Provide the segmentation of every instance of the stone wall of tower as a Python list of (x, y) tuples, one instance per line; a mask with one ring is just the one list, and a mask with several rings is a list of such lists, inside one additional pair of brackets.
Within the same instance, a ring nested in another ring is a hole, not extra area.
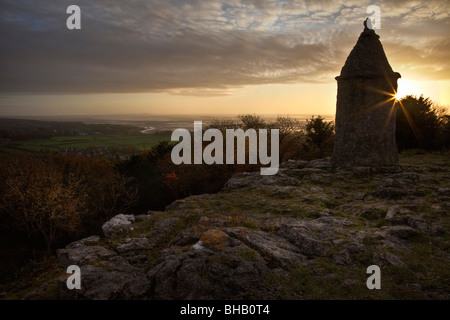
[(337, 79), (338, 87), (336, 117), (336, 136), (332, 159), (332, 164), (337, 167), (360, 166), (392, 166), (398, 164), (398, 151), (395, 138), (396, 111), (393, 97), (397, 89), (397, 81), (400, 75), (392, 71), (377, 36), (374, 31), (366, 28), (357, 43), (346, 62), (340, 75)]

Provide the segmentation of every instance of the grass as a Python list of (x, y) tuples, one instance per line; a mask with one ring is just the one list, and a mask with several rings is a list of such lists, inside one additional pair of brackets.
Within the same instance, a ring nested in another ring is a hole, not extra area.
[(363, 238), (363, 244), (367, 247), (372, 247), (377, 245), (378, 243), (378, 241), (373, 238), (374, 237), (368, 235)]
[(374, 208), (373, 209), (364, 211), (361, 215), (363, 217), (369, 220), (378, 220), (383, 219), (386, 215), (387, 211), (386, 209)]
[(377, 228), (381, 228), (381, 227), (389, 225), (388, 221), (387, 221), (384, 219), (380, 219), (376, 221), (375, 226)]
[(209, 257), (208, 260), (209, 262), (214, 263), (225, 264), (229, 262), (229, 257), (225, 255), (219, 254)]
[[(419, 239), (411, 252), (394, 252), (405, 261), (407, 267), (398, 267), (390, 264), (381, 266), (381, 290), (369, 290), (366, 285), (366, 280), (370, 275), (366, 273), (367, 267), (373, 263), (371, 259), (373, 252), (368, 248), (363, 256), (359, 257), (355, 264), (350, 267), (335, 265), (329, 257), (317, 258), (312, 264), (305, 266), (294, 265), (289, 272), (283, 274), (272, 272), (266, 277), (266, 283), (272, 288), (276, 289), (279, 295), (278, 299), (314, 299), (326, 300), (357, 299), (366, 299), (370, 300), (383, 299), (407, 300), (426, 299), (441, 299), (450, 291), (450, 285), (447, 280), (450, 276), (448, 265), (443, 253), (439, 254), (429, 252), (433, 246), (427, 245), (425, 239)], [(371, 257), (366, 262), (365, 257)]]
[(231, 211), (231, 216), (227, 222), (227, 225), (231, 227), (245, 227), (252, 230), (257, 230), (258, 228), (254, 221), (250, 219), (246, 216), (240, 214), (235, 211)]
[(437, 299), (436, 294), (446, 295), (450, 290), (450, 284), (448, 280), (450, 277), (450, 270), (448, 266), (448, 260), (447, 253), (449, 249), (448, 246), (449, 234), (444, 238), (435, 238), (422, 235), (413, 238), (413, 249), (409, 252), (399, 252), (398, 255), (405, 261), (406, 268), (396, 268), (400, 270), (393, 269), (397, 277), (405, 283), (420, 283), (422, 290), (428, 293), (427, 298)]
[(62, 275), (66, 275), (65, 270), (58, 268), (58, 262), (55, 256), (51, 258), (40, 262), (35, 261), (31, 261), (27, 264), (18, 270), (12, 275), (12, 279), (0, 287), (0, 300), (18, 300), (22, 299), (28, 294), (36, 293), (36, 296), (41, 300), (51, 300), (58, 299), (58, 284), (53, 280)]
[(8, 144), (3, 143), (0, 147), (5, 150), (38, 151), (42, 150), (53, 151), (58, 151), (62, 149), (71, 148), (82, 150), (90, 148), (121, 148), (132, 147), (140, 151), (148, 150), (159, 142), (166, 140), (170, 140), (170, 133), (164, 133), (145, 134), (141, 133), (129, 134), (105, 134), (82, 136), (62, 136), (46, 139), (26, 140), (17, 142), (11, 146)]
[(195, 199), (186, 198), (183, 210), (193, 212), (199, 208), (203, 212), (213, 212), (224, 217), (231, 217), (231, 222), (238, 226), (245, 226), (251, 229), (255, 228), (250, 218), (251, 217), (261, 218), (259, 216), (268, 214), (272, 216), (277, 216), (281, 215), (291, 217), (316, 217), (326, 206), (321, 199), (311, 197), (306, 205), (301, 196), (295, 195), (289, 198), (279, 197), (259, 192), (259, 190), (245, 189), (233, 190), (214, 195), (206, 199), (202, 199), (201, 204)]
[[(294, 265), (286, 275), (273, 273), (269, 273), (266, 279), (268, 285), (277, 288), (280, 295), (280, 299), (292, 300), (293, 299), (318, 299), (322, 300), (337, 299), (335, 300), (360, 298), (364, 299), (383, 298), (384, 294), (381, 292), (372, 291), (368, 290), (365, 283), (366, 279), (365, 268), (360, 268), (352, 269), (334, 264), (329, 258), (321, 258), (316, 260), (313, 264), (306, 266), (302, 266)], [(346, 283), (344, 280), (351, 279)]]
[(256, 261), (258, 258), (258, 254), (255, 250), (251, 249), (244, 249), (236, 254), (237, 256), (242, 258), (243, 259), (250, 261)]

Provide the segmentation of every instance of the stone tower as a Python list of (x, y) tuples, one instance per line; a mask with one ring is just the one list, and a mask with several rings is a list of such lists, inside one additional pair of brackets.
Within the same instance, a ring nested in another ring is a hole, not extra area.
[(335, 123), (336, 131), (335, 143), (332, 158), (332, 165), (338, 167), (361, 166), (392, 166), (398, 164), (398, 152), (395, 137), (396, 114), (395, 110), (394, 97), (397, 87), (397, 80), (401, 77), (399, 73), (393, 71), (388, 61), (378, 36), (374, 30), (367, 28), (367, 19), (364, 24), (365, 28), (347, 59), (340, 76), (336, 77), (338, 84), (336, 119)]

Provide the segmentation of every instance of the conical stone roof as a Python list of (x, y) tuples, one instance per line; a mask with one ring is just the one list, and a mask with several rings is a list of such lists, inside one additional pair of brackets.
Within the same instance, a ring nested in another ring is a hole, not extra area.
[(393, 71), (388, 61), (378, 35), (376, 34), (374, 30), (367, 28), (365, 23), (365, 28), (347, 59), (341, 71), (341, 75), (335, 79), (356, 78), (401, 78), (400, 74)]
[(372, 30), (366, 27), (365, 28), (347, 59), (340, 75), (337, 79), (338, 88), (335, 126), (336, 130), (335, 143), (332, 158), (332, 165), (338, 167), (367, 166), (371, 167), (398, 166), (398, 152), (395, 139), (396, 109), (393, 97), (397, 89), (397, 81), (401, 74), (393, 71), (388, 61), (378, 35)]

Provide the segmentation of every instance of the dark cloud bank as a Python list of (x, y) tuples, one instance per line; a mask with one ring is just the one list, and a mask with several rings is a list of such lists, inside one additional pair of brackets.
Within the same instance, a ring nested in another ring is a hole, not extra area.
[[(198, 88), (209, 88), (217, 92), (230, 87), (271, 83), (329, 82), (339, 71), (362, 29), (362, 21), (367, 15), (365, 11), (370, 2), (360, 1), (225, 1), (98, 1), (4, 1), (0, 2), (0, 90), (3, 94), (24, 93), (89, 93), (112, 92), (154, 92)], [(383, 26), (379, 32), (392, 62), (414, 67), (439, 79), (449, 79), (448, 50), (450, 43), (447, 33), (449, 22), (447, 2), (387, 1), (381, 3)], [(82, 9), (82, 30), (70, 30), (66, 29), (66, 8), (76, 2)]]

